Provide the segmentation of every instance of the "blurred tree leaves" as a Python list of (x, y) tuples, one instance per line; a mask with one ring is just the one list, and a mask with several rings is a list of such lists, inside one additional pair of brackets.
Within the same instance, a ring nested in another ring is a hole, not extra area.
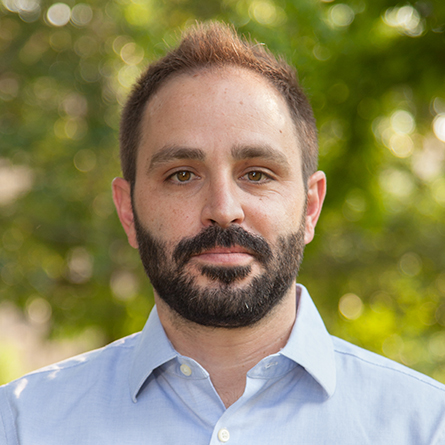
[(217, 19), (233, 23), (239, 31), (267, 44), (275, 52), (284, 54), (294, 65), (315, 109), (320, 137), (320, 166), (328, 175), (328, 196), (314, 242), (308, 246), (299, 281), (306, 284), (316, 301), (331, 332), (445, 381), (445, 175), (445, 3), (436, 0), (407, 3), (382, 0), (321, 1), (317, 0), (229, 0), (209, 2), (201, 0), (129, 0), (53, 3), (36, 0), (2, 0), (0, 7), (0, 309), (11, 303), (20, 307), (31, 322), (48, 324), (51, 337), (60, 339), (93, 328), (104, 342), (141, 329), (153, 302), (150, 286), (142, 271), (137, 254), (127, 244), (111, 203), (110, 180), (120, 174), (117, 135), (120, 109), (132, 83), (144, 67), (177, 41), (178, 32), (197, 20)]

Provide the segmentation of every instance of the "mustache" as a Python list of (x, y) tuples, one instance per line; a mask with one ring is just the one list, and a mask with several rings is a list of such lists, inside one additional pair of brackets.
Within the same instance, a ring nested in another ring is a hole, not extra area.
[(266, 266), (273, 256), (272, 250), (264, 238), (258, 235), (253, 235), (242, 228), (238, 226), (230, 226), (226, 229), (216, 225), (208, 227), (194, 237), (186, 238), (180, 241), (174, 250), (173, 254), (173, 258), (179, 267), (184, 266), (192, 257), (212, 248), (219, 247), (228, 248), (236, 246), (243, 247), (261, 263)]

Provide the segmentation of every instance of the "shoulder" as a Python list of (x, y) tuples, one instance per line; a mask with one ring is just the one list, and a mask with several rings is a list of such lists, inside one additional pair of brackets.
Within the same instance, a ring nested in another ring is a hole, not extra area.
[(12, 408), (21, 406), (36, 407), (43, 400), (62, 394), (75, 396), (93, 386), (100, 377), (101, 385), (109, 384), (115, 375), (124, 372), (129, 365), (129, 357), (134, 348), (139, 334), (134, 334), (116, 341), (102, 348), (85, 353), (34, 371), (14, 381), (0, 387), (0, 407), (8, 405)]
[(333, 337), (337, 375), (337, 386), (332, 401), (334, 409), (343, 413), (342, 421), (350, 429), (352, 425), (359, 431), (366, 431), (380, 438), (372, 443), (400, 443), (435, 444), (444, 443), (445, 433), (445, 386), (429, 377), (391, 360), (351, 344), (343, 340)]
[[(113, 393), (119, 398), (124, 392), (129, 393), (127, 374), (132, 361), (132, 354), (139, 334), (133, 334), (99, 349), (85, 353), (30, 373), (6, 385), (0, 387), (0, 443), (10, 444), (29, 443), (49, 443), (49, 437), (66, 437), (68, 425), (65, 419), (74, 418), (88, 420), (100, 406), (108, 406)], [(37, 430), (41, 435), (46, 431), (49, 436), (44, 439), (36, 439)], [(69, 434), (76, 435), (77, 427)]]
[(32, 372), (4, 386), (7, 387), (11, 386), (15, 387), (25, 380), (29, 382), (44, 380), (49, 379), (54, 379), (57, 375), (57, 379), (70, 378), (77, 374), (81, 375), (85, 373), (89, 373), (98, 368), (107, 367), (123, 355), (129, 354), (133, 349), (139, 333), (120, 339), (101, 348), (84, 353), (45, 367)]
[(332, 337), (337, 364), (337, 369), (339, 381), (343, 378), (348, 380), (352, 386), (355, 384), (366, 387), (375, 383), (379, 386), (373, 386), (374, 391), (379, 387), (382, 391), (391, 390), (392, 395), (398, 388), (403, 387), (406, 393), (421, 395), (429, 395), (433, 394), (445, 404), (445, 386), (437, 381), (427, 376), (394, 361), (354, 345), (336, 337)]

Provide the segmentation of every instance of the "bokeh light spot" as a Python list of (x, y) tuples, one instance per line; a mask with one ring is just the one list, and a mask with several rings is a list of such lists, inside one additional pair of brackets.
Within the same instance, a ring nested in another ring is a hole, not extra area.
[(355, 17), (355, 13), (348, 5), (340, 3), (333, 6), (329, 9), (329, 17), (330, 21), (334, 26), (339, 27), (346, 27), (350, 25), (353, 21)]
[(34, 175), (32, 170), (26, 166), (16, 166), (12, 165), (6, 160), (0, 159), (0, 206), (9, 204), (25, 194), (31, 189), (34, 181)]
[(317, 43), (314, 47), (312, 52), (314, 56), (317, 60), (324, 61), (328, 60), (331, 56), (331, 53), (328, 48), (325, 47)]
[(120, 69), (118, 73), (118, 80), (121, 86), (122, 85), (125, 89), (130, 89), (139, 75), (141, 71), (138, 67), (133, 65), (128, 65), (130, 66), (125, 66)]
[(438, 139), (444, 142), (445, 142), (445, 114), (439, 114), (434, 118), (433, 125), (433, 129), (434, 133)]
[(405, 34), (412, 37), (417, 37), (423, 34), (424, 30), (424, 26), (419, 13), (415, 8), (409, 5), (399, 7), (395, 7), (387, 9), (383, 17), (383, 21), (389, 26), (398, 29)]
[(122, 47), (120, 51), (120, 55), (122, 59), (126, 64), (131, 65), (136, 65), (140, 63), (144, 57), (144, 51), (142, 47), (133, 42), (131, 42), (126, 44)]
[(409, 252), (404, 254), (401, 258), (399, 262), (399, 268), (405, 275), (410, 276), (415, 276), (419, 274), (421, 270), (422, 266), (422, 261), (420, 256), (413, 252)]
[(47, 12), (47, 18), (50, 23), (55, 26), (64, 26), (70, 21), (71, 11), (70, 7), (64, 3), (56, 3), (49, 8)]
[(110, 286), (114, 296), (119, 300), (123, 301), (127, 301), (132, 299), (136, 296), (138, 289), (139, 285), (138, 280), (134, 273), (128, 271), (124, 271), (115, 271), (112, 276), (110, 280)]
[(259, 23), (263, 25), (273, 25), (277, 20), (277, 9), (275, 5), (271, 2), (267, 1), (255, 1), (250, 4), (249, 10), (249, 16), (255, 20)]
[(69, 94), (64, 98), (62, 103), (63, 109), (67, 115), (74, 117), (82, 117), (86, 115), (88, 110), (88, 103), (86, 98), (82, 95), (74, 92)]
[(30, 23), (35, 21), (39, 18), (40, 14), (40, 2), (37, 0), (2, 0), (2, 3), (5, 8), (11, 12), (18, 13), (20, 18), (25, 22)]
[(431, 181), (443, 174), (443, 166), (445, 159), (445, 144), (431, 135), (430, 137), (422, 138), (422, 149), (415, 152), (412, 161), (412, 170), (418, 177), (425, 181)]
[(67, 278), (73, 283), (79, 284), (87, 282), (92, 277), (93, 271), (93, 260), (91, 256), (88, 252), (84, 247), (77, 247), (70, 250), (68, 255), (67, 262), (68, 267), (67, 274)]
[(91, 150), (87, 149), (82, 149), (77, 152), (74, 157), (73, 161), (75, 166), (79, 171), (84, 172), (88, 172), (94, 169), (96, 165), (96, 157), (95, 153)]
[(363, 313), (364, 307), (362, 300), (355, 294), (351, 293), (347, 293), (340, 298), (339, 305), (339, 311), (346, 319), (350, 320), (354, 320), (360, 317), (361, 314)]
[(439, 97), (435, 97), (432, 101), (432, 108), (436, 114), (445, 114), (445, 100)]
[(396, 157), (401, 158), (405, 158), (409, 156), (413, 153), (414, 149), (414, 144), (410, 136), (406, 134), (394, 134), (390, 136), (389, 143), (389, 147), (392, 152)]
[(429, 350), (434, 357), (440, 360), (444, 360), (445, 358), (445, 332), (439, 332), (435, 334), (434, 334), (429, 341), (429, 342), (428, 346)]
[(410, 134), (414, 131), (415, 127), (415, 121), (413, 115), (407, 111), (403, 110), (396, 110), (391, 116), (390, 120), (392, 128), (396, 133), (403, 134)]
[(71, 20), (74, 25), (81, 26), (85, 26), (92, 20), (93, 16), (93, 12), (90, 6), (86, 4), (82, 3), (77, 3), (73, 8), (71, 12)]
[(50, 319), (52, 314), (52, 310), (51, 306), (48, 301), (41, 297), (31, 297), (28, 301), (26, 307), (26, 313), (30, 321), (33, 323), (41, 325), (47, 323)]
[(407, 172), (395, 169), (387, 169), (382, 172), (379, 179), (380, 185), (382, 189), (391, 194), (399, 198), (405, 198), (410, 196), (413, 191), (414, 187), (413, 181), (411, 177)]

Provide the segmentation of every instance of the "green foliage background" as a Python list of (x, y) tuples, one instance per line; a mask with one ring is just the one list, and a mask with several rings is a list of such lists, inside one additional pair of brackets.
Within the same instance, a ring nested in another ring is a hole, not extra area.
[[(85, 3), (66, 0), (65, 6), (37, 0), (1, 0), (0, 13), (0, 307), (15, 304), (32, 321), (45, 320), (50, 338), (68, 338), (92, 328), (102, 344), (142, 328), (154, 300), (136, 253), (128, 246), (112, 205), (110, 181), (120, 174), (117, 135), (120, 109), (132, 83), (142, 69), (177, 41), (178, 32), (198, 20), (218, 19), (235, 24), (236, 28), (280, 53), (298, 68), (299, 76), (314, 107), (320, 135), (320, 166), (328, 176), (328, 195), (314, 242), (307, 248), (299, 281), (308, 287), (331, 333), (383, 354), (445, 382), (445, 181), (444, 177), (445, 145), (433, 132), (433, 122), (445, 114), (445, 2), (440, 0), (401, 4), (391, 0), (224, 0), (97, 0)], [(0, 381), (12, 376), (5, 371), (12, 355), (0, 351)], [(63, 18), (68, 10), (70, 22)]]

